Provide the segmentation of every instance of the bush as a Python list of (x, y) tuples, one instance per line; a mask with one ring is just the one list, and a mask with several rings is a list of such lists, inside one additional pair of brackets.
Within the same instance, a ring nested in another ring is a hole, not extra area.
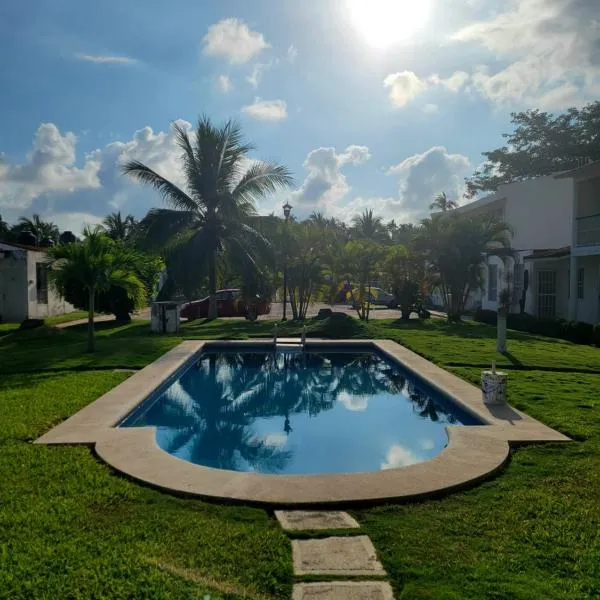
[[(570, 341), (577, 344), (588, 345), (595, 343), (600, 347), (600, 326), (595, 327), (591, 324), (583, 322), (568, 321), (556, 318), (540, 318), (527, 314), (512, 313), (507, 315), (507, 328), (519, 331)], [(495, 326), (497, 322), (497, 312), (490, 310), (477, 309), (473, 320)]]

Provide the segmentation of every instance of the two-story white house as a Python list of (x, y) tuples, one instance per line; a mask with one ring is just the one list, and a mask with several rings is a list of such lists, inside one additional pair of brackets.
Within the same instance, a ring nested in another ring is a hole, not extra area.
[(485, 309), (497, 310), (499, 292), (509, 281), (514, 290), (512, 310), (517, 313), (526, 271), (529, 283), (525, 299), (525, 312), (542, 317), (557, 317), (594, 323), (600, 322), (600, 160), (567, 172), (499, 186), (497, 192), (456, 209), (460, 212), (474, 214), (495, 214), (507, 222), (513, 229), (512, 247), (518, 259), (488, 258), (484, 273), (485, 285), (479, 295), (475, 295), (473, 302)]
[(46, 253), (45, 249), (17, 244), (0, 242), (0, 320), (7, 322), (19, 322), (24, 320), (64, 314), (73, 311), (74, 307), (59, 296), (49, 283), (48, 278), (48, 268), (46, 264)]

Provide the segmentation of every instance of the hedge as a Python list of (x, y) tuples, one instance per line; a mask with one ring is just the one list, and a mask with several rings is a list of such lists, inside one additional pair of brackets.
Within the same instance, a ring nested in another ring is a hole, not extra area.
[[(540, 318), (527, 314), (509, 313), (507, 317), (507, 328), (549, 337), (567, 340), (577, 344), (588, 345), (594, 344), (600, 348), (600, 325), (595, 326), (589, 323), (578, 321), (571, 321), (555, 318)], [(473, 320), (495, 326), (497, 322), (497, 311), (478, 309), (475, 313)]]

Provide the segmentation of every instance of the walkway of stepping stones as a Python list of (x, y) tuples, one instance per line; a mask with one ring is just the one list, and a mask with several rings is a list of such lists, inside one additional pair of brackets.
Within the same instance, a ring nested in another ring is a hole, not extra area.
[[(385, 577), (386, 573), (378, 559), (372, 543), (368, 536), (358, 534), (309, 539), (292, 539), (293, 564), (294, 574), (299, 577), (310, 576), (311, 583), (296, 583), (293, 588), (293, 600), (394, 600), (391, 586), (388, 582), (375, 579)], [(297, 532), (315, 532), (319, 530), (332, 530), (359, 529), (359, 524), (349, 514), (342, 512), (299, 511), (276, 511), (275, 515), (284, 530), (293, 534)], [(320, 575), (328, 580), (323, 582), (311, 582)], [(354, 581), (350, 578), (364, 578), (372, 576), (372, 580)]]

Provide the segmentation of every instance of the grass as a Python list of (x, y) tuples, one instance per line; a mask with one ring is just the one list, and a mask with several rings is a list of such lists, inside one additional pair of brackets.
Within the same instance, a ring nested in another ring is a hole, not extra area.
[[(151, 336), (147, 323), (135, 321), (126, 325), (98, 324), (98, 350), (93, 356), (85, 353), (85, 326), (59, 330), (48, 327), (16, 333), (0, 341), (0, 598), (122, 598), (137, 597), (169, 598), (276, 599), (290, 598), (292, 580), (290, 543), (265, 511), (180, 499), (134, 484), (112, 473), (83, 447), (41, 447), (29, 442), (128, 376), (111, 370), (115, 367), (140, 368), (186, 338), (240, 338), (272, 336), (273, 324), (266, 321), (190, 322), (175, 336)], [(495, 354), (494, 328), (480, 324), (449, 325), (439, 320), (406, 324), (390, 321), (359, 322), (331, 319), (306, 322), (309, 336), (391, 338), (476, 384), (482, 367), (494, 361), (510, 370), (509, 391), (512, 404), (577, 440), (576, 444), (527, 446), (514, 451), (509, 466), (497, 477), (472, 489), (436, 501), (392, 505), (354, 511), (365, 533), (370, 535), (389, 574), (398, 600), (506, 599), (529, 600), (588, 599), (600, 595), (600, 350), (509, 331), (509, 356)], [(289, 323), (279, 326), (279, 335), (297, 335), (300, 325)]]

